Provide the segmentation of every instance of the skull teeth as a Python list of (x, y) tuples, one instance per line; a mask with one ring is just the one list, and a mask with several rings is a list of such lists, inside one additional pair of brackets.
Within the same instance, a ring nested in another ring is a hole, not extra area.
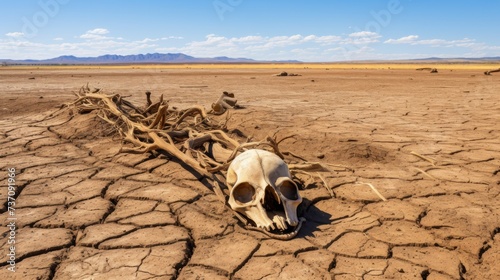
[(286, 230), (288, 227), (285, 214), (283, 211), (272, 211), (268, 213), (270, 217), (273, 222), (273, 228), (275, 224), (278, 230)]
[(275, 225), (276, 225), (278, 229), (282, 230), (286, 230), (288, 227), (287, 228), (287, 223), (284, 217), (276, 215), (276, 216), (273, 217), (273, 221)]

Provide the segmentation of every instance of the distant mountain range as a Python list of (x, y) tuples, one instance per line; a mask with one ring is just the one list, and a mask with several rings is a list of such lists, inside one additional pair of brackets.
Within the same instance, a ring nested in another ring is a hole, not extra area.
[(180, 53), (169, 53), (165, 54), (157, 53), (147, 53), (149, 54), (125, 55), (106, 55), (95, 57), (78, 57), (69, 55), (61, 56), (55, 58), (40, 60), (26, 59), (28, 60), (20, 60), (0, 59), (0, 63), (5, 64), (35, 64), (39, 65), (50, 64), (120, 64), (167, 63), (262, 63), (269, 62), (292, 63), (299, 63), (300, 61), (295, 60), (273, 61), (262, 61), (245, 58), (232, 58), (224, 56), (209, 58), (199, 58)]
[[(345, 63), (353, 63), (357, 64), (362, 63), (374, 63), (372, 64), (381, 63), (393, 63), (397, 64), (406, 63), (412, 63), (416, 64), (423, 63), (478, 63), (500, 63), (500, 56), (495, 57), (486, 57), (470, 58), (462, 57), (464, 58), (459, 57), (455, 58), (445, 58), (435, 57), (412, 59), (385, 60), (365, 60), (345, 61)], [(338, 63), (344, 63), (343, 61)]]
[(500, 56), (496, 56), (498, 57), (489, 57), (469, 58), (444, 58), (434, 57), (419, 59), (412, 59), (412, 61), (426, 61), (447, 62), (451, 62), (449, 63), (456, 62), (496, 62), (500, 61)]
[[(150, 64), (187, 63), (301, 63), (301, 61), (295, 60), (275, 60), (271, 61), (248, 59), (250, 58), (232, 58), (224, 56), (209, 58), (199, 58), (180, 53), (147, 53), (149, 54), (126, 55), (104, 55), (96, 57), (78, 57), (70, 55), (60, 56), (55, 58), (40, 60), (35, 60), (31, 59), (23, 60), (0, 59), (1, 65), (65, 65), (100, 64)], [(374, 60), (352, 61), (340, 61), (336, 63), (385, 63), (389, 62), (396, 63), (469, 63), (496, 62), (500, 62), (500, 56), (495, 57), (467, 58), (444, 58), (434, 57), (418, 59), (394, 60)]]

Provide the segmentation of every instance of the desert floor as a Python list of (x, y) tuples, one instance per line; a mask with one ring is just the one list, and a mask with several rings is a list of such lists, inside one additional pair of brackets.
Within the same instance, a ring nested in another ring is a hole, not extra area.
[[(500, 72), (487, 76), (477, 69), (438, 69), (439, 73), (382, 67), (378, 69), (288, 68), (284, 65), (263, 69), (252, 68), (156, 67), (25, 67), (0, 69), (0, 176), (1, 200), (0, 279), (372, 279), (500, 279)], [(60, 105), (76, 99), (72, 93), (87, 83), (108, 92), (119, 92), (138, 104), (144, 104), (144, 91), (150, 90), (156, 100), (162, 93), (172, 106), (183, 108), (199, 103), (208, 109), (223, 91), (234, 92), (243, 109), (232, 111), (228, 126), (256, 139), (261, 139), (278, 131), (278, 137), (297, 134), (279, 146), (308, 160), (339, 165), (323, 175), (333, 190), (333, 196), (320, 184), (306, 185), (299, 191), (304, 198), (300, 212), (307, 220), (299, 235), (291, 241), (275, 241), (261, 233), (245, 229), (212, 191), (206, 180), (188, 171), (170, 157), (118, 153), (121, 142), (91, 114), (71, 116), (65, 113), (49, 117)], [(8, 270), (9, 236), (7, 204), (8, 168), (16, 168), (15, 233), (16, 273)], [(299, 73), (298, 77), (276, 77), (280, 71)], [(366, 183), (372, 184), (388, 201), (382, 201)]]

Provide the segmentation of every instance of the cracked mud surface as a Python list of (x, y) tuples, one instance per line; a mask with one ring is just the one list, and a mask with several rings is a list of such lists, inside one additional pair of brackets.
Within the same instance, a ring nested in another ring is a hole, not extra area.
[[(1, 200), (0, 279), (500, 279), (500, 235), (500, 121), (499, 76), (484, 76), (469, 70), (440, 71), (437, 75), (406, 70), (302, 70), (299, 77), (274, 77), (280, 70), (233, 69), (150, 69), (2, 70), (0, 136)], [(280, 146), (309, 160), (349, 166), (352, 170), (341, 169), (324, 175), (335, 193), (333, 198), (322, 185), (309, 185), (299, 191), (305, 199), (300, 211), (307, 221), (297, 238), (289, 241), (273, 240), (258, 232), (245, 230), (220, 202), (204, 180), (165, 156), (117, 154), (121, 144), (90, 114), (71, 118), (65, 115), (42, 121), (57, 105), (74, 100), (71, 92), (87, 82), (110, 91), (119, 92), (142, 104), (144, 90), (151, 90), (156, 99), (162, 92), (173, 106), (185, 107), (198, 103), (208, 108), (224, 89), (233, 92), (245, 109), (233, 112), (229, 127), (259, 139), (280, 129), (280, 135), (298, 134)], [(10, 166), (17, 168), (16, 225), (16, 273), (7, 270), (7, 170)], [(373, 184), (388, 201), (381, 201), (365, 183)], [(208, 87), (198, 88), (183, 85), (203, 85)]]

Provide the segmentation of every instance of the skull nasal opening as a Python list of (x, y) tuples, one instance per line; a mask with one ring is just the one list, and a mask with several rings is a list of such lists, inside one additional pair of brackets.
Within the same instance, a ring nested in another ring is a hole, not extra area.
[(265, 209), (268, 210), (283, 210), (280, 199), (278, 195), (274, 189), (270, 186), (266, 186), (264, 200), (262, 203), (263, 204)]

